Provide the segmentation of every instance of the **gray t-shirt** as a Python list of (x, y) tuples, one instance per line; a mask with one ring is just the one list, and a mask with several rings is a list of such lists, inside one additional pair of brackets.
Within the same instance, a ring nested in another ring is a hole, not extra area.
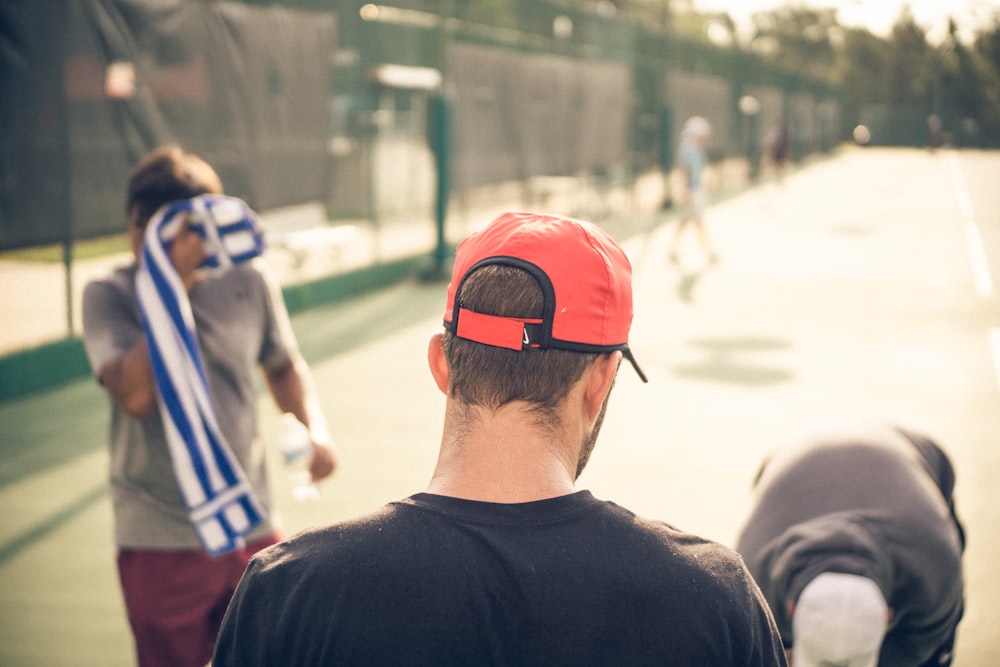
[[(220, 429), (255, 491), (258, 500), (270, 515), (270, 500), (262, 446), (258, 438), (256, 412), (258, 368), (283, 364), (298, 351), (280, 289), (263, 260), (258, 259), (209, 276), (191, 290), (190, 299), (200, 347)], [(200, 548), (198, 537), (188, 518), (186, 505), (176, 482), (159, 411), (143, 421), (133, 418), (112, 402), (110, 433), (110, 481), (115, 520), (116, 544), (125, 547), (164, 549)], [(136, 266), (115, 269), (111, 274), (87, 284), (83, 296), (83, 323), (85, 347), (94, 373), (132, 347), (143, 333), (134, 284)], [(247, 539), (261, 538), (276, 529), (271, 515)]]

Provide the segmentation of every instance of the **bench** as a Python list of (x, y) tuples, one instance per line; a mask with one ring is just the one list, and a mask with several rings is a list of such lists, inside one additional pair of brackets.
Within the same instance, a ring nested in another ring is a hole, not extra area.
[(311, 252), (320, 249), (331, 250), (338, 254), (358, 239), (361, 231), (358, 226), (350, 224), (331, 225), (327, 219), (324, 205), (319, 202), (310, 202), (302, 204), (270, 210), (260, 215), (265, 228), (269, 248), (285, 252), (291, 257), (295, 267), (299, 268), (303, 265)]

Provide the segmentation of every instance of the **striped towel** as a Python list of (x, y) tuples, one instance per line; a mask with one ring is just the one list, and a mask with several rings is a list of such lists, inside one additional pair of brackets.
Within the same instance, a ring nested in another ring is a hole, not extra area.
[(174, 472), (193, 523), (205, 550), (214, 556), (241, 547), (244, 537), (263, 520), (265, 514), (218, 426), (195, 330), (189, 297), (167, 253), (184, 220), (203, 237), (207, 256), (204, 266), (220, 270), (262, 254), (264, 248), (261, 224), (252, 210), (239, 199), (218, 195), (204, 195), (164, 206), (152, 218), (145, 233), (142, 257), (136, 279), (137, 296), (157, 387), (158, 401)]

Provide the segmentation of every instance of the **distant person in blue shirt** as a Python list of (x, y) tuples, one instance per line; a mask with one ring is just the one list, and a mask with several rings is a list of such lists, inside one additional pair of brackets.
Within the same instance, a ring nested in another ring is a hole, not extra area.
[(704, 223), (704, 215), (707, 202), (704, 180), (704, 172), (707, 162), (705, 147), (711, 132), (711, 126), (705, 118), (698, 116), (693, 116), (686, 121), (681, 133), (676, 162), (683, 191), (679, 198), (684, 204), (669, 249), (669, 257), (674, 264), (679, 262), (678, 247), (687, 229), (694, 228), (707, 261), (713, 264), (718, 258), (709, 239)]

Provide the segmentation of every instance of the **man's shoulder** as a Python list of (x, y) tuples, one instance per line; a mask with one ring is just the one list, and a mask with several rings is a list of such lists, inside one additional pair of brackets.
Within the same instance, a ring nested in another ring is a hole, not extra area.
[(127, 265), (118, 265), (107, 269), (93, 276), (85, 285), (85, 289), (109, 289), (134, 291), (135, 278), (137, 271), (137, 267), (134, 263)]
[(136, 267), (132, 265), (115, 267), (93, 277), (83, 286), (82, 299), (85, 333), (96, 322), (109, 317), (116, 313), (127, 311), (137, 316), (137, 301), (135, 283)]
[(733, 549), (715, 540), (687, 531), (661, 519), (642, 515), (632, 514), (632, 524), (638, 532), (645, 533), (670, 545), (672, 549), (676, 549), (683, 553), (713, 554), (721, 558), (734, 559), (739, 560), (739, 557)]
[(657, 522), (651, 522), (654, 527), (654, 532), (660, 539), (665, 555), (673, 563), (674, 573), (683, 572), (693, 580), (697, 580), (708, 586), (714, 581), (717, 586), (731, 587), (735, 584), (741, 588), (750, 577), (742, 558), (735, 550), (723, 544), (696, 534), (684, 532), (666, 524), (659, 529), (655, 528)]
[(302, 567), (313, 561), (320, 562), (349, 558), (353, 552), (359, 552), (378, 547), (373, 543), (392, 538), (395, 532), (387, 529), (399, 507), (396, 503), (389, 503), (372, 512), (352, 518), (306, 529), (258, 553), (254, 558), (258, 570), (262, 572)]
[(704, 589), (726, 589), (743, 592), (751, 579), (741, 556), (733, 549), (719, 542), (679, 528), (661, 519), (638, 515), (611, 502), (604, 503), (603, 541), (613, 546), (615, 560), (625, 566), (650, 573), (650, 584), (658, 580), (669, 588), (679, 580), (689, 581)]

